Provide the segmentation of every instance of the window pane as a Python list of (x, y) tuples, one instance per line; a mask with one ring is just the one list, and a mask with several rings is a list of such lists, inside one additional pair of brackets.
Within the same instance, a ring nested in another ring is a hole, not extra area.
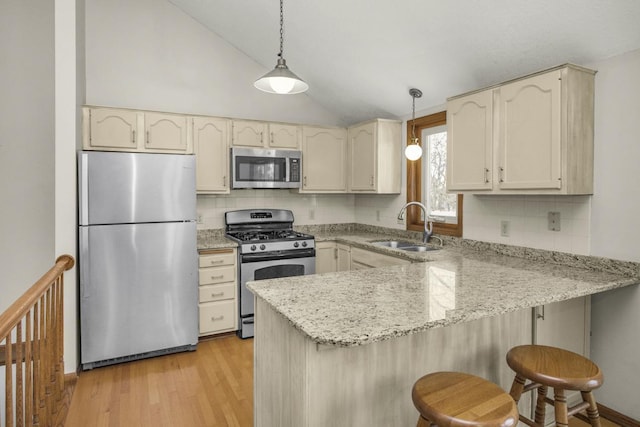
[(423, 162), (423, 169), (425, 172), (425, 180), (423, 200), (427, 201), (428, 214), (431, 220), (450, 223), (457, 223), (457, 194), (447, 194), (446, 189), (446, 151), (447, 137), (446, 126), (440, 126), (426, 129), (422, 133), (422, 144), (426, 154)]

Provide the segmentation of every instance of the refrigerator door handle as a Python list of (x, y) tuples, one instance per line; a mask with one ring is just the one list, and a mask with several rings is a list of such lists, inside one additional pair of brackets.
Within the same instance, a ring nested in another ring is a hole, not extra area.
[(88, 192), (89, 192), (88, 179), (89, 156), (85, 152), (80, 152), (79, 157), (79, 166), (80, 175), (79, 180), (80, 200), (81, 206), (79, 206), (80, 217), (79, 219), (81, 225), (89, 225)]
[[(88, 290), (90, 288), (87, 283), (90, 277), (90, 262), (83, 262), (80, 266), (79, 272), (80, 276), (80, 298), (83, 299), (90, 297)], [(90, 227), (80, 227), (80, 251), (79, 255), (81, 260), (88, 260), (89, 236)]]

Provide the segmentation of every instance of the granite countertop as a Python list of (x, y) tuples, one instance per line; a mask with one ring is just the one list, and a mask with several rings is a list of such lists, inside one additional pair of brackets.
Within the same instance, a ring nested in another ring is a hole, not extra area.
[(344, 347), (361, 345), (450, 325), (592, 294), (634, 284), (640, 283), (640, 264), (523, 248), (499, 246), (471, 241), (461, 244), (446, 245), (441, 250), (422, 253), (410, 253), (372, 245), (375, 240), (390, 240), (389, 236), (363, 232), (359, 233), (315, 233), (316, 241), (333, 240), (410, 259), (414, 262), (408, 265), (249, 282), (248, 286), (256, 296), (269, 304), (295, 327), (316, 343)]

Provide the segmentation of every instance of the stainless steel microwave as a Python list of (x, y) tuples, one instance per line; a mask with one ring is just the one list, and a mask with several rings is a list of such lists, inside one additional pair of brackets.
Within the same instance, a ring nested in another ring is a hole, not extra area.
[(232, 178), (231, 183), (233, 189), (254, 188), (299, 188), (301, 181), (301, 152), (296, 150), (279, 150), (271, 149), (231, 147), (231, 164)]

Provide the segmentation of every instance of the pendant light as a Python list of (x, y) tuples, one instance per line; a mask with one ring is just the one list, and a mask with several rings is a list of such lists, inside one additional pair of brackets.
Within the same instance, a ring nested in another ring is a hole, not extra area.
[(283, 56), (283, 0), (280, 0), (280, 50), (278, 54), (277, 64), (273, 70), (263, 76), (259, 79), (255, 81), (254, 85), (256, 88), (265, 92), (277, 94), (295, 94), (305, 92), (308, 88), (308, 84), (302, 80), (292, 72), (289, 69)]
[(422, 149), (420, 145), (419, 140), (415, 135), (415, 99), (422, 97), (422, 93), (419, 89), (413, 88), (409, 90), (409, 93), (412, 97), (413, 102), (412, 113), (412, 132), (410, 143), (405, 150), (405, 157), (409, 160), (413, 161), (419, 159), (422, 155)]

